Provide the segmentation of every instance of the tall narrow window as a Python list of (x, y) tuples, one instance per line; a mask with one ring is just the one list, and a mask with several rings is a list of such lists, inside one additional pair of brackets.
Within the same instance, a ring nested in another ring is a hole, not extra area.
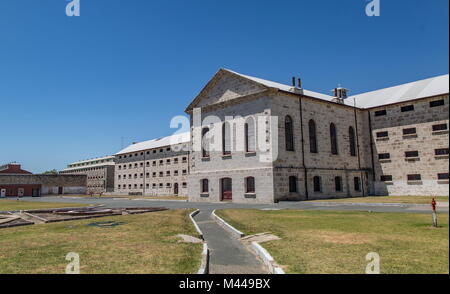
[(245, 180), (246, 187), (245, 187), (246, 189), (246, 193), (255, 193), (255, 178), (253, 177), (247, 177)]
[(314, 192), (321, 192), (321, 178), (318, 176), (314, 176), (313, 181)]
[(297, 177), (293, 176), (290, 176), (289, 179), (289, 192), (292, 193), (296, 193), (297, 191)]
[(285, 119), (285, 133), (286, 147), (286, 151), (294, 151), (294, 142), (293, 123), (292, 119), (290, 116), (286, 116)]
[(331, 153), (335, 155), (339, 154), (338, 153), (338, 149), (337, 134), (336, 127), (334, 123), (331, 123), (330, 126), (330, 131), (331, 149)]
[(224, 122), (222, 126), (222, 149), (223, 155), (230, 155), (231, 153), (231, 130), (230, 125), (228, 122)]
[(201, 182), (201, 193), (209, 193), (209, 180), (207, 179), (202, 179)]
[(349, 127), (349, 136), (350, 154), (352, 156), (356, 156), (356, 145), (355, 136), (355, 132), (353, 127)]
[(246, 152), (255, 152), (256, 148), (255, 149), (256, 143), (256, 138), (255, 134), (256, 134), (255, 126), (255, 122), (253, 117), (249, 117), (251, 118), (248, 118), (244, 126), (245, 138), (245, 144)]
[(355, 191), (359, 191), (361, 190), (360, 179), (359, 177), (354, 177), (354, 189)]
[(336, 176), (338, 177), (335, 177), (335, 191), (338, 192), (342, 191), (342, 178), (340, 176)]
[(207, 137), (208, 131), (209, 133), (209, 128), (203, 128), (202, 131), (202, 155), (205, 159), (206, 158), (210, 156), (209, 149), (209, 143)]
[(310, 148), (310, 152), (313, 153), (317, 153), (318, 151), (317, 144), (316, 129), (316, 125), (314, 121), (315, 120), (310, 120), (309, 123), (309, 134)]

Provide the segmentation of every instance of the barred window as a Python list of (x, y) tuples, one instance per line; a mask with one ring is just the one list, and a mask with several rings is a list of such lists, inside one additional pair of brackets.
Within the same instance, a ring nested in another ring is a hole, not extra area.
[(285, 119), (285, 135), (286, 147), (286, 151), (294, 151), (294, 137), (293, 122), (291, 117), (290, 116), (286, 116)]
[(253, 177), (248, 177), (245, 179), (246, 187), (246, 193), (255, 193), (255, 178)]
[(314, 176), (313, 181), (314, 192), (321, 192), (321, 178), (318, 176)]
[(338, 191), (342, 191), (342, 178), (340, 176), (336, 176), (335, 179), (335, 191), (340, 192)]
[(380, 181), (385, 182), (392, 181), (393, 179), (392, 175), (381, 175), (380, 177)]
[(209, 180), (207, 179), (202, 179), (201, 182), (201, 193), (208, 193), (209, 191)]
[(297, 191), (297, 177), (293, 176), (290, 176), (289, 179), (289, 192), (292, 193), (296, 193)]
[(414, 105), (409, 105), (401, 107), (401, 112), (406, 112), (415, 110), (414, 109)]
[(417, 151), (406, 151), (405, 153), (405, 157), (409, 158), (413, 157), (417, 157), (419, 156), (419, 152)]
[(390, 153), (381, 153), (378, 155), (379, 159), (390, 159)]
[(354, 177), (354, 190), (357, 191), (361, 191), (361, 187), (360, 178), (358, 177)]
[(407, 175), (407, 180), (410, 181), (420, 181), (421, 179), (421, 175), (419, 174), (409, 174), (411, 175)]
[(229, 123), (228, 122), (224, 122), (222, 126), (222, 149), (223, 155), (230, 155), (231, 153), (231, 128)]
[(438, 125), (433, 125), (432, 128), (433, 131), (440, 131), (447, 130), (448, 128), (447, 124), (436, 124)]
[(438, 149), (435, 149), (435, 155), (448, 155), (449, 153), (449, 148), (442, 148)]
[(376, 135), (377, 138), (384, 138), (389, 136), (389, 135), (388, 131), (385, 131), (381, 132), (377, 132)]
[(310, 152), (313, 153), (317, 153), (318, 151), (317, 141), (316, 132), (316, 125), (314, 121), (315, 120), (310, 120), (309, 123), (309, 134), (310, 148)]
[(407, 135), (416, 134), (416, 128), (405, 128), (407, 129), (403, 129), (403, 135)]
[(430, 103), (430, 107), (434, 107), (443, 106), (445, 103), (443, 99), (439, 100), (431, 101)]
[(331, 150), (331, 154), (336, 155), (338, 154), (338, 147), (337, 136), (337, 132), (336, 127), (334, 123), (331, 123), (330, 126), (330, 136)]
[(254, 152), (256, 149), (256, 135), (255, 137), (256, 131), (255, 126), (255, 122), (253, 117), (249, 117), (251, 118), (248, 118), (244, 126), (245, 138), (245, 144), (246, 152)]
[(353, 127), (349, 127), (349, 136), (350, 154), (352, 156), (356, 156), (356, 145), (355, 136), (355, 132)]
[(387, 114), (387, 112), (384, 108), (384, 110), (375, 111), (375, 116), (383, 116)]
[(448, 180), (449, 178), (449, 173), (439, 173), (438, 176), (438, 180)]

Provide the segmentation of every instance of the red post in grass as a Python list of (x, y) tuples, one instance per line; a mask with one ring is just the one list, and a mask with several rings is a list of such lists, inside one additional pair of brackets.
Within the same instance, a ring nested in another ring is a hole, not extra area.
[(436, 204), (436, 202), (434, 198), (433, 198), (431, 203), (432, 209), (432, 221), (433, 227), (437, 227), (438, 226), (437, 221)]

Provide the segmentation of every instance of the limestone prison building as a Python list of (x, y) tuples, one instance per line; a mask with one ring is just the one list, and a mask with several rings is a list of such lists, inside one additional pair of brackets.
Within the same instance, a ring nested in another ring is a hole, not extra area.
[(188, 132), (175, 135), (133, 144), (115, 154), (115, 194), (141, 195), (158, 196), (187, 196), (187, 180), (189, 171), (189, 146), (190, 134)]
[[(449, 170), (448, 166), (449, 142), (448, 132), (449, 114), (449, 75), (445, 75), (348, 97), (346, 88), (335, 88), (332, 96), (307, 90), (302, 87), (299, 80), (293, 79), (292, 85), (286, 85), (241, 74), (221, 68), (186, 109), (191, 121), (190, 146), (187, 183), (187, 192), (190, 201), (203, 201), (212, 202), (227, 201), (251, 203), (270, 203), (282, 200), (299, 200), (377, 195), (449, 195)], [(138, 180), (146, 174), (142, 167), (155, 167), (156, 177), (170, 170), (159, 165), (159, 157), (167, 151), (157, 151), (160, 146), (151, 143), (120, 152), (116, 173), (137, 180), (122, 184), (121, 189), (129, 190), (143, 184), (148, 189), (163, 189), (174, 184), (170, 181), (151, 180), (145, 184)], [(220, 151), (210, 149), (213, 144), (223, 147)], [(220, 119), (203, 122), (212, 116)], [(120, 158), (121, 154), (127, 154), (127, 158)], [(243, 148), (235, 148), (239, 143)], [(143, 149), (154, 152), (147, 153)]]

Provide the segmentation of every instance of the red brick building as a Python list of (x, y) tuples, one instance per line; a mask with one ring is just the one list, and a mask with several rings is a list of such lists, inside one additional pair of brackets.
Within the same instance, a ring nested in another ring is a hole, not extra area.
[(18, 197), (29, 196), (38, 197), (42, 195), (53, 195), (76, 194), (86, 194), (86, 189), (87, 177), (84, 175), (35, 175), (21, 168), (20, 164), (13, 163), (0, 166), (0, 197)]

